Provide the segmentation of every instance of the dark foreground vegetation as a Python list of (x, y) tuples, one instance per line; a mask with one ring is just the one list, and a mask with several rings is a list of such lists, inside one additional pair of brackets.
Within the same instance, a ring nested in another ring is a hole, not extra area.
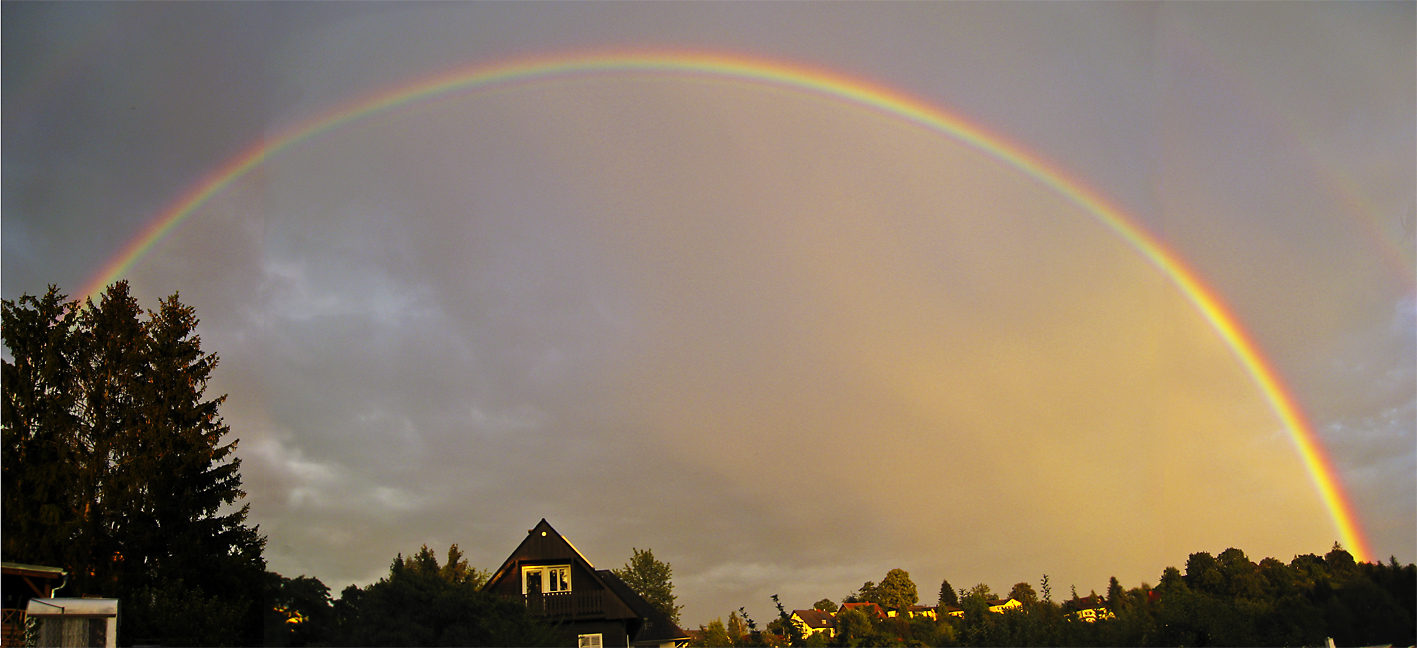
[(312, 577), (287, 578), (267, 571), (263, 555), (265, 539), (248, 523), (235, 440), (217, 410), (225, 397), (207, 398), (205, 389), (218, 357), (201, 349), (195, 312), (173, 295), (145, 314), (123, 281), (108, 287), (98, 301), (70, 301), (54, 287), (47, 294), (4, 301), (0, 333), (9, 356), (3, 363), (3, 561), (61, 567), (69, 574), (59, 596), (94, 596), (120, 599), (118, 638), (125, 645), (540, 645), (548, 640), (547, 628), (528, 617), (525, 607), (477, 591), (485, 575), (469, 567), (454, 545), (442, 567), (427, 547), (410, 558), (396, 557), (387, 577), (364, 588), (349, 587), (333, 602), (325, 585)]
[(455, 545), (450, 548), (446, 564), (440, 566), (436, 556), (425, 546), (411, 557), (396, 556), (386, 577), (364, 588), (348, 586), (337, 600), (331, 600), (328, 588), (317, 579), (304, 577), (288, 579), (275, 574), (269, 574), (269, 601), (266, 609), (265, 646), (548, 646), (557, 636), (552, 628), (529, 616), (524, 605), (478, 590), (488, 575), (470, 567)]
[[(58, 290), (3, 303), (3, 465), (3, 560), (64, 568), (69, 576), (60, 596), (101, 596), (121, 600), (119, 639), (125, 645), (545, 645), (556, 635), (550, 626), (528, 615), (524, 605), (479, 591), (488, 574), (470, 567), (454, 544), (442, 564), (426, 546), (408, 558), (395, 557), (386, 577), (366, 587), (347, 586), (337, 599), (314, 577), (289, 578), (267, 571), (259, 529), (247, 524), (235, 444), (217, 410), (225, 397), (207, 398), (205, 389), (218, 357), (201, 349), (195, 313), (174, 295), (145, 313), (122, 281), (107, 288), (97, 303), (70, 301)], [(698, 645), (987, 646), (1269, 646), (1323, 645), (1328, 637), (1343, 646), (1417, 643), (1417, 570), (1412, 564), (1357, 562), (1338, 546), (1326, 554), (1253, 562), (1239, 549), (1190, 555), (1183, 570), (1166, 567), (1158, 584), (1124, 589), (1114, 578), (1106, 594), (1054, 602), (1046, 575), (1040, 583), (1041, 597), (1029, 583), (1017, 583), (1002, 601), (983, 584), (958, 592), (944, 582), (932, 617), (919, 608), (916, 587), (903, 570), (892, 570), (880, 584), (868, 583), (842, 603), (872, 603), (882, 616), (820, 600), (814, 607), (833, 612), (833, 635), (804, 636), (785, 607), (765, 628), (738, 611), (698, 629)], [(635, 559), (615, 573), (672, 620), (679, 616), (668, 565), (637, 549)]]

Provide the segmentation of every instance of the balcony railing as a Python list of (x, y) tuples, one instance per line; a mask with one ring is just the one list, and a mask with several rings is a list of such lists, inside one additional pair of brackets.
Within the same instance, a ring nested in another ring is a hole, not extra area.
[(560, 617), (572, 617), (595, 616), (604, 614), (604, 602), (603, 591), (597, 590), (587, 591), (552, 592), (544, 593), (531, 593), (520, 595), (530, 613), (535, 616)]
[(25, 644), (26, 613), (25, 609), (15, 609), (5, 608), (0, 614), (0, 626), (4, 627), (0, 634), (0, 646), (21, 646)]

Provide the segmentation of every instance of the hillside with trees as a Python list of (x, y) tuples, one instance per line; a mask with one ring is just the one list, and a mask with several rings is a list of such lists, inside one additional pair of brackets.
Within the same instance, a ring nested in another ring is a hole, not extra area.
[[(717, 619), (699, 628), (693, 645), (772, 646), (1268, 646), (1324, 645), (1330, 637), (1339, 646), (1412, 645), (1417, 642), (1417, 567), (1391, 559), (1388, 563), (1359, 563), (1337, 543), (1326, 555), (1298, 555), (1287, 563), (1268, 556), (1256, 563), (1235, 547), (1214, 556), (1206, 552), (1191, 553), (1183, 569), (1166, 567), (1155, 587), (1146, 583), (1127, 589), (1113, 576), (1104, 596), (1094, 592), (1054, 602), (1046, 574), (1036, 589), (1027, 581), (1014, 584), (1005, 598), (996, 598), (987, 583), (956, 591), (944, 579), (935, 607), (915, 605), (916, 587), (904, 570), (892, 570), (880, 584), (868, 582), (837, 605), (824, 598), (811, 609), (831, 613), (829, 617), (802, 610), (790, 611), (773, 597), (780, 615), (759, 632), (754, 621), (734, 611), (726, 624)], [(802, 617), (818, 619), (816, 629), (800, 622)]]

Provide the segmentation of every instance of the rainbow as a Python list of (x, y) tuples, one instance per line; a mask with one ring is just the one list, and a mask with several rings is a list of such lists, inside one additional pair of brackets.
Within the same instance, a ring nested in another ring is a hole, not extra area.
[(139, 233), (84, 287), (83, 295), (93, 295), (124, 275), (147, 251), (216, 194), (281, 150), (363, 118), (396, 108), (464, 93), (485, 92), (579, 76), (642, 74), (712, 78), (778, 87), (866, 107), (967, 144), (1010, 165), (1056, 191), (1108, 227), (1169, 278), (1225, 342), (1255, 382), (1289, 434), (1323, 502), (1330, 513), (1343, 545), (1360, 561), (1370, 561), (1371, 550), (1333, 466), (1310, 423), (1248, 333), (1216, 293), (1170, 250), (1101, 196), (1058, 169), (979, 126), (885, 86), (821, 69), (795, 64), (715, 53), (658, 51), (569, 53), (459, 68), (354, 101), (328, 113), (286, 129), (247, 148), (199, 180)]

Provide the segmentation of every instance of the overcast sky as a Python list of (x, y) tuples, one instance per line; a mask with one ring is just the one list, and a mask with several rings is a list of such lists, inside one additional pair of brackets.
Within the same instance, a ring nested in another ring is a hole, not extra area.
[[(1291, 438), (1233, 352), (1162, 272), (1099, 221), (1032, 177), (956, 140), (877, 110), (783, 87), (670, 74), (571, 76), (388, 110), (279, 151), (202, 206), (131, 268), (127, 276), (144, 307), (175, 291), (198, 310), (204, 347), (222, 358), (212, 386), (239, 445), (252, 519), (267, 536), (271, 570), (318, 577), (336, 590), (378, 579), (396, 553), (458, 543), (478, 568), (494, 569), (543, 516), (601, 569), (623, 565), (637, 546), (671, 562), (687, 628), (743, 607), (763, 622), (776, 592), (791, 609), (845, 594), (899, 566), (932, 605), (941, 580), (1002, 590), (1049, 575), (1055, 597), (1104, 588), (1110, 575), (1133, 587), (1197, 552), (1239, 547), (1254, 559), (1326, 552), (1340, 536)], [(701, 51), (808, 66), (883, 85), (986, 128), (1106, 198), (1174, 250), (1233, 311), (1318, 431), (1378, 558), (1417, 559), (1417, 314), (1414, 302), (1417, 18), (1413, 3), (182, 3), (4, 3), (3, 17), (3, 297), (42, 292), (50, 282), (76, 294), (156, 216), (247, 147), (358, 99), (469, 66), (585, 50)]]

